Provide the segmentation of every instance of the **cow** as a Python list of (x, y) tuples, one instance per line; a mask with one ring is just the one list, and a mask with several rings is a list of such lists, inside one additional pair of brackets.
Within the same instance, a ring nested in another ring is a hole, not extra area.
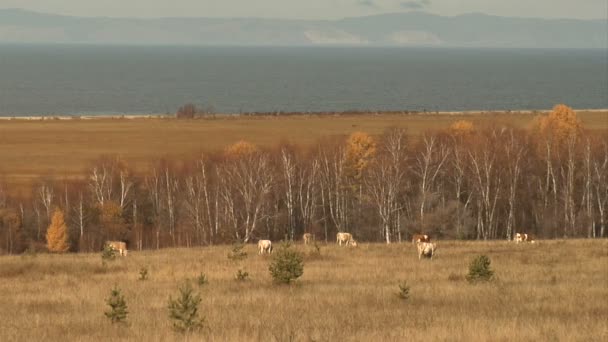
[(425, 242), (417, 242), (417, 246), (419, 259), (420, 260), (422, 256), (432, 259), (435, 253), (436, 249), (436, 245), (435, 243)]
[(303, 234), (303, 241), (305, 245), (307, 245), (314, 241), (314, 235), (310, 233), (307, 233)]
[(263, 254), (266, 253), (271, 254), (272, 252), (272, 242), (269, 240), (259, 240), (258, 244), (259, 254)]
[(107, 241), (106, 240), (105, 245), (106, 246), (113, 250), (118, 252), (120, 256), (127, 256), (127, 251), (128, 253), (127, 247), (125, 242), (121, 241)]
[(344, 242), (346, 246), (350, 245), (354, 247), (358, 246), (357, 245), (357, 242), (353, 239), (352, 234), (343, 232), (338, 232), (336, 238), (336, 242), (341, 246)]
[(430, 242), (431, 240), (429, 236), (430, 235), (422, 234), (414, 234), (412, 237), (412, 243), (423, 242)]
[(536, 241), (535, 237), (531, 234), (523, 233), (516, 233), (515, 236), (514, 241), (517, 243), (524, 242), (535, 243)]

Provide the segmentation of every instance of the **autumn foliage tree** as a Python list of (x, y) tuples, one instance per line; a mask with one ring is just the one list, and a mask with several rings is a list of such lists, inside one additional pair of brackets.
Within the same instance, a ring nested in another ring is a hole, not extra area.
[(449, 134), (450, 132), (452, 136), (457, 137), (466, 137), (470, 136), (474, 133), (475, 129), (475, 128), (474, 124), (470, 121), (466, 120), (459, 120), (450, 125), (449, 130)]
[(64, 220), (64, 214), (60, 209), (56, 209), (53, 215), (50, 226), (48, 227), (46, 236), (47, 242), (47, 247), (50, 252), (61, 253), (67, 252), (70, 247), (68, 235), (67, 227)]
[(369, 134), (362, 132), (354, 132), (349, 137), (347, 141), (346, 152), (346, 160), (347, 166), (352, 175), (358, 180), (361, 178), (362, 173), (376, 154), (376, 144), (373, 138)]
[(247, 141), (241, 140), (229, 146), (225, 149), (224, 153), (227, 158), (232, 159), (250, 155), (259, 151), (257, 146)]
[(543, 134), (552, 136), (559, 142), (564, 142), (567, 138), (580, 135), (582, 128), (582, 124), (573, 109), (563, 104), (560, 104), (555, 106), (551, 112), (547, 115), (538, 117), (536, 123), (538, 128)]

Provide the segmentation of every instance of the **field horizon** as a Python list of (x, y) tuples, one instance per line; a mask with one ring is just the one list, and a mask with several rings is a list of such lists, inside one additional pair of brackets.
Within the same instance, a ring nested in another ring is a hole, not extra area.
[[(0, 119), (0, 177), (19, 184), (27, 184), (39, 177), (74, 178), (81, 174), (90, 164), (103, 155), (116, 155), (137, 170), (145, 169), (158, 158), (175, 158), (192, 157), (204, 152), (218, 151), (240, 140), (245, 140), (264, 148), (272, 147), (285, 142), (305, 147), (312, 146), (324, 138), (345, 137), (355, 131), (362, 131), (372, 135), (379, 135), (389, 128), (405, 128), (409, 135), (416, 137), (427, 131), (445, 129), (458, 120), (468, 120), (479, 125), (500, 123), (520, 128), (528, 128), (536, 116), (547, 111), (495, 111), (491, 112), (458, 112), (395, 114), (310, 114), (277, 116), (219, 115), (201, 119), (177, 119), (168, 117), (132, 116), (89, 117), (82, 118), (65, 116), (55, 119), (51, 117), (43, 119), (11, 118)], [(608, 130), (607, 110), (576, 110), (584, 128), (596, 130)]]

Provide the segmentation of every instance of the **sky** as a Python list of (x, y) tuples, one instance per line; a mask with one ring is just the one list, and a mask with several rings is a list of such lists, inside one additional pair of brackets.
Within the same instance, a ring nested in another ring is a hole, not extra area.
[(501, 16), (551, 18), (602, 19), (608, 17), (608, 0), (169, 0), (10, 0), (0, 0), (0, 8), (21, 8), (40, 12), (80, 16), (144, 17), (255, 17), (297, 19), (331, 19), (387, 13), (411, 11), (415, 10), (450, 16), (466, 13), (477, 12)]

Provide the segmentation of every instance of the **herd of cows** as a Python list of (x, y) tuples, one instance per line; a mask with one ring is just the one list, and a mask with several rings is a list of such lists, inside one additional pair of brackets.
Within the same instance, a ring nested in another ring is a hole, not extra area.
[[(416, 243), (419, 260), (423, 257), (431, 259), (431, 260), (436, 253), (437, 247), (435, 243), (431, 242), (430, 236), (426, 234), (414, 234), (412, 237), (412, 243)], [(340, 246), (348, 246), (357, 247), (357, 242), (353, 237), (351, 233), (342, 232), (338, 232), (336, 236), (336, 243)], [(106, 246), (113, 250), (121, 256), (126, 256), (128, 251), (126, 243), (122, 241), (107, 241)], [(271, 254), (273, 250), (272, 241), (270, 240), (258, 240), (258, 254)], [(523, 233), (516, 233), (513, 240), (517, 243), (535, 243), (536, 239), (531, 234)], [(310, 233), (304, 233), (302, 239), (304, 244), (308, 245), (314, 242), (314, 235)]]

